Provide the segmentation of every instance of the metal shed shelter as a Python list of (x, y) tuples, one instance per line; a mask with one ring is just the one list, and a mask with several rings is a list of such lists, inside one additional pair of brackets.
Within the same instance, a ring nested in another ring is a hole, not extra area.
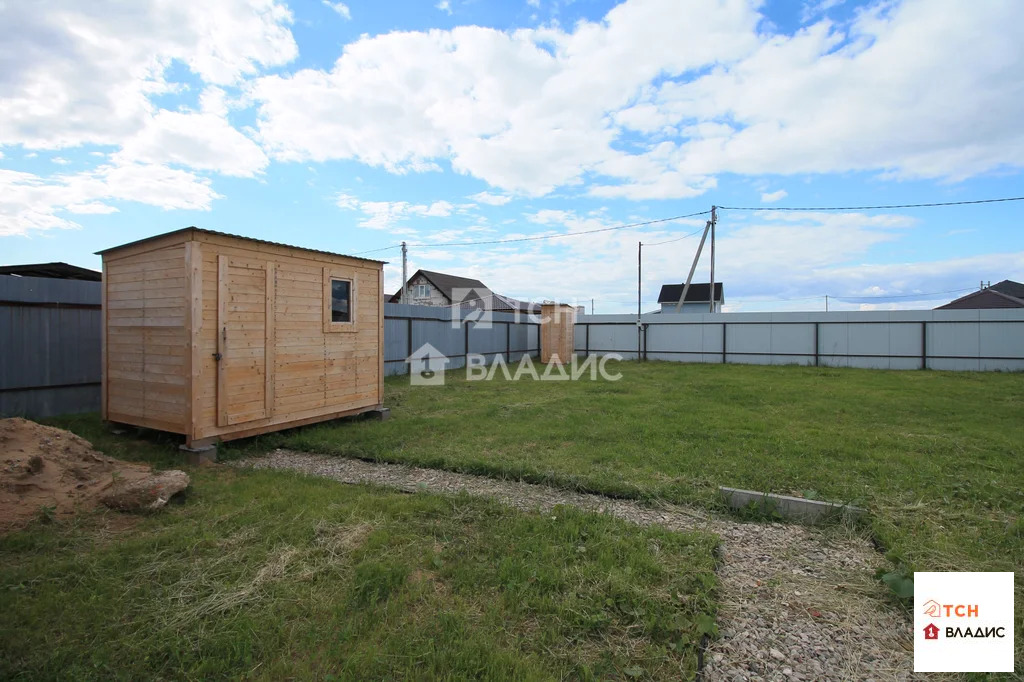
[(220, 440), (234, 439), (383, 408), (383, 263), (190, 227), (101, 251), (103, 270), (102, 416), (106, 420), (183, 434), (188, 447), (199, 448)]

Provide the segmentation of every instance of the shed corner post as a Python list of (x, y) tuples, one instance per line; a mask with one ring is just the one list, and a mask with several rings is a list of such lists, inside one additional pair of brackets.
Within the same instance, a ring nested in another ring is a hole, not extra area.
[(379, 270), (378, 279), (378, 302), (379, 308), (378, 341), (377, 347), (378, 357), (378, 379), (377, 384), (378, 392), (377, 401), (379, 406), (383, 408), (384, 394), (384, 369), (385, 365), (384, 360), (385, 342), (384, 338), (385, 324), (385, 308), (384, 281), (383, 265), (381, 265)]
[(109, 343), (108, 336), (108, 312), (107, 289), (108, 283), (107, 262), (106, 255), (102, 256), (101, 277), (101, 382), (101, 403), (100, 408), (101, 420), (108, 421), (108, 358), (109, 352), (108, 347)]
[(203, 362), (200, 353), (201, 349), (200, 338), (202, 329), (203, 307), (202, 292), (203, 288), (202, 277), (203, 267), (201, 246), (198, 241), (190, 240), (185, 243), (185, 257), (186, 293), (188, 300), (185, 309), (187, 339), (186, 344), (186, 397), (184, 430), (187, 443), (191, 443), (197, 438), (199, 408), (198, 404)]

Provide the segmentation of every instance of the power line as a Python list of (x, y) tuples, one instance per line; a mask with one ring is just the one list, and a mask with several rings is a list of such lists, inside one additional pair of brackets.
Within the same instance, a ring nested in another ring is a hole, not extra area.
[(959, 289), (936, 292), (894, 295), (839, 296), (831, 294), (825, 294), (805, 297), (791, 298), (753, 299), (745, 297), (735, 297), (739, 300), (743, 300), (753, 303), (763, 303), (786, 302), (812, 300), (828, 298), (850, 302), (868, 299), (872, 300), (887, 299), (916, 299), (923, 300), (929, 297), (962, 292), (976, 290), (976, 286)]
[(836, 296), (830, 295), (830, 297), (840, 300), (882, 299), (899, 298), (922, 298), (946, 294), (959, 293), (966, 291), (976, 290), (975, 286), (961, 289), (936, 292), (912, 294), (896, 295), (851, 296)]
[(352, 256), (378, 252), (402, 247), (398, 244), (380, 248), (363, 251), (347, 254)]
[(791, 298), (754, 299), (747, 297), (735, 297), (739, 300), (744, 300), (753, 303), (766, 303), (783, 302), (800, 301), (824, 299), (827, 295), (823, 294), (814, 296)]
[(497, 244), (532, 241), (561, 238), (632, 228), (642, 227), (650, 225), (678, 220), (701, 215), (709, 214), (710, 210), (694, 213), (627, 224), (590, 230), (566, 233), (507, 239), (433, 244), (429, 243), (409, 244), (410, 247), (444, 247), (467, 246)]
[[(792, 207), (777, 206), (769, 207), (742, 207), (722, 206), (716, 207), (723, 210), (748, 211), (802, 211), (806, 212), (833, 211), (856, 211), (958, 206), (1017, 201), (1024, 201), (1024, 196), (1013, 197), (945, 202), (864, 206)], [(488, 240), (442, 243), (425, 243), (407, 244), (412, 247), (453, 247), (504, 244), (554, 239), (641, 227), (709, 214), (711, 210), (694, 213), (583, 231), (507, 239)], [(350, 255), (359, 255), (384, 251), (401, 247), (400, 243), (355, 253)], [(700, 232), (700, 230), (684, 236), (647, 245), (652, 246), (665, 244), (684, 239)]]
[(702, 232), (705, 228), (700, 229), (677, 238), (672, 239), (664, 241), (653, 243), (644, 243), (643, 246), (648, 247), (661, 245), (671, 243), (685, 239), (693, 236)]
[[(566, 233), (507, 239), (444, 243), (417, 243), (407, 244), (408, 247), (424, 247), (433, 248), (500, 244), (544, 240), (591, 234), (646, 226), (679, 220), (696, 216), (710, 214), (709, 210), (694, 213), (602, 228)], [(354, 253), (349, 255), (357, 255), (382, 251), (401, 247), (400, 243), (390, 246)]]
[(1024, 201), (1024, 196), (1020, 197), (1015, 197), (947, 202), (866, 206), (828, 207), (739, 207), (719, 206), (718, 208), (726, 210), (749, 211), (840, 211), (873, 210), (934, 207), (980, 204), (1016, 201)]

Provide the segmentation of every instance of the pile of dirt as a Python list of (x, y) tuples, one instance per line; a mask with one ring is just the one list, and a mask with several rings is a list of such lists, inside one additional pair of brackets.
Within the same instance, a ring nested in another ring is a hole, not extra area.
[(22, 418), (0, 419), (0, 531), (19, 526), (41, 515), (65, 516), (103, 504), (124, 511), (160, 508), (174, 494), (188, 486), (188, 477), (184, 472), (171, 471), (154, 474), (150, 467), (126, 462), (106, 456), (94, 450), (89, 442), (66, 430), (42, 425)]

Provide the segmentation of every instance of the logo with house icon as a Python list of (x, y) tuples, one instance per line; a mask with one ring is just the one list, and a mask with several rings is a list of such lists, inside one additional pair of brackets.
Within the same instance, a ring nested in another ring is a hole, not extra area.
[(923, 606), (923, 614), (935, 618), (939, 618), (941, 615), (941, 604), (934, 600), (928, 600)]
[(445, 385), (445, 367), (450, 361), (443, 353), (429, 343), (425, 343), (405, 360), (410, 366), (410, 385)]
[(925, 638), (927, 640), (937, 640), (939, 633), (939, 628), (935, 624), (931, 623), (924, 628)]

